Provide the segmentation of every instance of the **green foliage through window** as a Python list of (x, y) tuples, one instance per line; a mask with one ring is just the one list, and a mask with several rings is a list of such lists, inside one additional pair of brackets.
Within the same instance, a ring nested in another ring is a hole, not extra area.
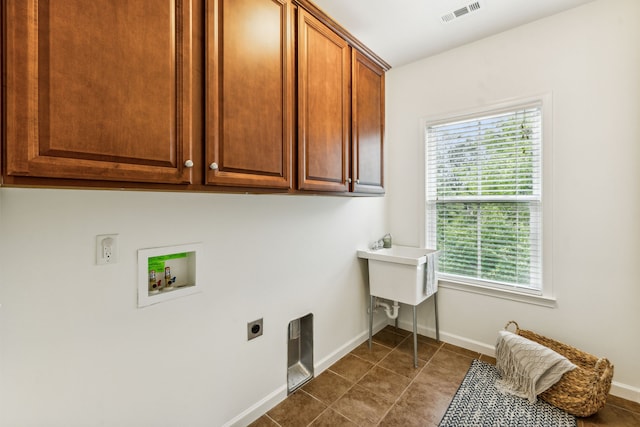
[(439, 272), (446, 275), (460, 276), (510, 286), (540, 289), (541, 171), (541, 110), (539, 105), (514, 111), (427, 127), (427, 204), (429, 240), (440, 249)]

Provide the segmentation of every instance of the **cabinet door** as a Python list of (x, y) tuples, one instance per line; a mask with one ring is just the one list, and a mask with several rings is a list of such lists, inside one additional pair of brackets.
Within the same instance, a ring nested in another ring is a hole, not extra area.
[(122, 2), (107, 0), (63, 0), (6, 0), (6, 59), (7, 69), (6, 115), (6, 173), (10, 176), (18, 176), (144, 182), (187, 183), (191, 182), (191, 170), (183, 165), (191, 156), (191, 0), (142, 0)]
[(291, 163), (293, 100), (291, 25), (291, 6), (287, 0), (207, 0), (206, 59), (207, 72), (206, 95), (206, 157), (208, 164), (206, 179), (207, 184), (287, 189), (291, 187)]
[(383, 150), (384, 128), (384, 70), (360, 53), (354, 50), (353, 55), (352, 106), (353, 110), (352, 123), (353, 153), (352, 171), (353, 177), (352, 191), (366, 193), (384, 193), (383, 182)]
[(299, 8), (298, 23), (298, 177), (298, 188), (305, 190), (348, 192), (348, 179), (350, 136), (350, 48), (346, 42), (323, 24), (304, 10)]

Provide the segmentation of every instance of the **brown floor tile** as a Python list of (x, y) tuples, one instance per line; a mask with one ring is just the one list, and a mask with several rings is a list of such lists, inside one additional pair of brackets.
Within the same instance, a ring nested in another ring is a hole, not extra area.
[(353, 386), (353, 383), (339, 375), (329, 370), (326, 370), (320, 375), (304, 385), (302, 389), (309, 394), (326, 404), (329, 405), (335, 401), (344, 394), (347, 390)]
[(341, 359), (328, 369), (355, 383), (367, 373), (374, 365), (374, 364), (351, 354), (348, 354)]
[(463, 355), (469, 357), (477, 359), (480, 357), (480, 353), (460, 347), (451, 344), (445, 343), (444, 344), (442, 348), (455, 353)]
[[(421, 358), (418, 369), (413, 369), (413, 353), (412, 340), (406, 332), (407, 342), (402, 342), (402, 338), (393, 327), (386, 327), (379, 335), (391, 345), (400, 338), (399, 347), (392, 351), (386, 345), (374, 343), (373, 348), (370, 352), (366, 342), (360, 346), (253, 423), (250, 427), (322, 427), (382, 426), (387, 427), (436, 427), (442, 417), (474, 358), (495, 364), (495, 358), (419, 336), (419, 357), (431, 357), (427, 362)], [(640, 427), (640, 404), (609, 395), (606, 406), (593, 416), (578, 419), (578, 427), (597, 427), (601, 426)]]
[(612, 405), (633, 412), (640, 414), (640, 403), (633, 402), (616, 396), (610, 395), (607, 398), (607, 405)]
[(347, 393), (331, 406), (331, 408), (361, 426), (375, 426), (386, 413), (391, 406), (393, 402), (386, 399), (360, 386), (357, 385), (350, 389)]
[(396, 328), (396, 327), (391, 325), (387, 325), (383, 330), (387, 330), (386, 331), (395, 333), (404, 337), (408, 336), (412, 334), (412, 332), (400, 328)]
[(407, 414), (411, 414), (415, 417), (424, 419), (428, 423), (437, 425), (441, 419), (449, 405), (452, 396), (444, 394), (438, 391), (432, 389), (428, 386), (413, 382), (396, 404), (400, 410), (404, 410)]
[(461, 381), (456, 381), (459, 376), (455, 376), (453, 381), (450, 373), (444, 370), (440, 370), (427, 365), (416, 377), (414, 380), (414, 384), (420, 384), (425, 386), (432, 390), (436, 391), (451, 398), (454, 396), (459, 386)]
[(379, 344), (375, 342), (372, 343), (372, 347), (373, 348), (369, 349), (367, 340), (351, 352), (351, 354), (355, 355), (372, 363), (377, 363), (388, 354), (391, 350), (390, 348)]
[(351, 421), (329, 408), (318, 417), (309, 427), (356, 427), (358, 425)]
[(448, 351), (449, 350), (440, 349), (430, 361), (426, 369), (436, 371), (459, 385), (466, 374), (473, 360), (472, 358)]
[[(417, 353), (419, 358), (425, 361), (429, 361), (438, 350), (440, 346), (434, 345), (428, 342), (422, 341), (418, 341), (418, 349)], [(412, 337), (410, 337), (402, 342), (397, 348), (397, 350), (401, 351), (413, 357), (414, 352), (413, 345), (413, 341)]]
[(483, 354), (482, 353), (480, 357), (479, 361), (480, 360), (493, 365), (496, 365), (496, 358), (494, 357)]
[(390, 331), (386, 329), (383, 329), (373, 336), (373, 341), (388, 347), (390, 348), (394, 348), (404, 340), (405, 336), (400, 335)]
[(266, 415), (264, 415), (249, 425), (248, 427), (278, 427), (278, 424), (272, 420)]
[(418, 368), (414, 368), (413, 356), (398, 350), (394, 350), (377, 364), (379, 366), (385, 368), (410, 379), (414, 378), (420, 371), (420, 370), (426, 363), (424, 360), (418, 359)]
[(618, 407), (607, 404), (597, 413), (589, 417), (579, 419), (579, 427), (609, 426), (624, 427), (636, 427), (640, 426), (640, 414), (634, 413)]
[(429, 344), (434, 345), (439, 347), (443, 345), (443, 342), (441, 341), (436, 340), (435, 338), (429, 337), (422, 335), (418, 334), (418, 341), (425, 342)]
[(310, 423), (328, 407), (325, 404), (316, 399), (303, 391), (299, 390), (288, 397), (278, 405), (266, 414), (280, 425), (284, 427), (296, 427), (305, 426)]
[(414, 413), (407, 411), (405, 408), (395, 404), (379, 424), (380, 427), (435, 427), (436, 424), (429, 422), (424, 418)]
[(357, 384), (391, 401), (395, 401), (399, 397), (409, 384), (411, 380), (408, 378), (395, 373), (389, 370), (376, 366), (365, 375)]

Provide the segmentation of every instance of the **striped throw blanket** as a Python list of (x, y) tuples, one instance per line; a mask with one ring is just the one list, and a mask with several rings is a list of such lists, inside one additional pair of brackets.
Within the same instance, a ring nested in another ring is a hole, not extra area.
[(501, 392), (511, 394), (528, 399), (531, 403), (535, 403), (538, 395), (552, 386), (561, 379), (563, 374), (577, 368), (568, 359), (554, 351), (540, 344), (508, 331), (500, 331), (496, 345), (496, 366), (501, 379), (496, 381), (496, 387)]

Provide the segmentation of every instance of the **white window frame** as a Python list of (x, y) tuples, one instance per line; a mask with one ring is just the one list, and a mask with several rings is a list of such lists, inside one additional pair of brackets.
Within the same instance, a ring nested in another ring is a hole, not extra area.
[(541, 262), (542, 278), (541, 289), (537, 291), (525, 289), (504, 288), (498, 284), (465, 278), (439, 277), (439, 286), (446, 288), (549, 307), (555, 307), (556, 301), (553, 292), (552, 275), (553, 227), (553, 212), (552, 208), (553, 194), (553, 168), (552, 95), (549, 93), (540, 95), (503, 101), (489, 105), (466, 110), (425, 117), (420, 120), (420, 134), (422, 138), (420, 145), (421, 185), (420, 197), (421, 219), (420, 242), (423, 248), (428, 246), (427, 233), (428, 221), (426, 203), (427, 186), (426, 153), (427, 127), (439, 124), (510, 111), (537, 103), (541, 106), (542, 145), (541, 143), (542, 181), (541, 213), (542, 219), (542, 249)]

